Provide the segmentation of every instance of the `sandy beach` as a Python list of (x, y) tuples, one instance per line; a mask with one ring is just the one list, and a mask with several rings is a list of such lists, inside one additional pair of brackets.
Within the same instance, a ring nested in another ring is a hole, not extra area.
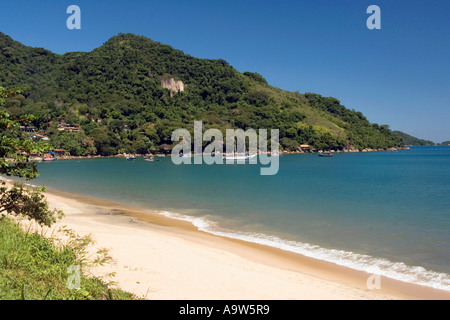
[(103, 276), (112, 272), (116, 274), (112, 280), (121, 288), (132, 293), (141, 298), (156, 300), (206, 299), (221, 300), (265, 300), (364, 299), (450, 299), (450, 293), (430, 288), (406, 283), (383, 277), (379, 278), (379, 286), (368, 287), (367, 279), (372, 275), (278, 249), (213, 235), (198, 230), (188, 222), (172, 219), (156, 213), (146, 212), (95, 199), (84, 198), (77, 196), (52, 192), (47, 195), (50, 206), (63, 210), (66, 216), (45, 233), (54, 235), (56, 230), (63, 226), (71, 229), (80, 236), (90, 235), (95, 242), (91, 249), (92, 253), (100, 248), (106, 248), (115, 262), (90, 270), (95, 276)]

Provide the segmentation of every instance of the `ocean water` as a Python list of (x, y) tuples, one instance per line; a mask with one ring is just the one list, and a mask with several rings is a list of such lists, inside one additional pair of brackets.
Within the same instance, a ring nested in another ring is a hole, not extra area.
[(169, 156), (151, 163), (139, 158), (135, 161), (128, 161), (123, 158), (112, 158), (69, 160), (39, 163), (38, 168), (41, 176), (31, 183), (107, 199), (127, 205), (155, 211), (171, 217), (190, 221), (202, 230), (221, 235), (269, 245), (353, 268), (394, 278), (450, 291), (450, 147), (413, 147), (409, 150), (363, 153), (337, 153), (331, 158), (322, 158), (314, 154), (280, 156), (279, 172), (273, 176), (259, 175), (260, 165), (174, 165)]

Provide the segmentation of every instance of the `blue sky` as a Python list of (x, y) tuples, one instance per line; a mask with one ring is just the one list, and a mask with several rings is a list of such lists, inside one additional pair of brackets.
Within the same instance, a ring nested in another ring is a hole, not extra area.
[[(72, 51), (89, 51), (99, 46), (118, 33), (133, 33), (143, 35), (200, 58), (223, 58), (240, 71), (253, 71), (262, 74), (271, 85), (290, 91), (313, 92), (338, 98), (345, 107), (363, 112), (371, 122), (390, 125), (393, 130), (400, 130), (418, 137), (439, 142), (450, 139), (450, 1), (446, 0), (261, 0), (177, 0), (126, 0), (11, 0), (3, 2), (0, 8), (0, 31), (29, 46), (43, 47), (57, 53)], [(81, 8), (81, 30), (70, 30), (66, 28), (67, 7), (74, 4)], [(381, 30), (369, 30), (366, 26), (367, 15), (366, 10), (369, 5), (378, 5), (381, 10)]]

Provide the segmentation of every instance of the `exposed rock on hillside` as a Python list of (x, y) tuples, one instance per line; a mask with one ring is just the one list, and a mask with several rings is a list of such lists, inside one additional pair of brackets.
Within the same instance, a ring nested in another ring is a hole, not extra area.
[(184, 91), (184, 90), (186, 86), (181, 80), (177, 81), (173, 78), (165, 78), (161, 79), (161, 85), (165, 88), (169, 90), (170, 92), (171, 97), (176, 93)]

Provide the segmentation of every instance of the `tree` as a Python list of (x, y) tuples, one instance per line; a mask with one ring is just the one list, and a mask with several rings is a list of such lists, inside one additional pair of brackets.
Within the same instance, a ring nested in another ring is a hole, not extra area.
[[(28, 139), (25, 140), (18, 138), (19, 134), (18, 129), (20, 121), (25, 122), (30, 121), (31, 117), (23, 117), (16, 119), (12, 118), (6, 111), (0, 109), (0, 175), (12, 176), (29, 180), (36, 178), (38, 175), (36, 164), (30, 161), (30, 155), (34, 153), (41, 153), (49, 150), (49, 146), (42, 142), (35, 142)], [(33, 189), (26, 188), (24, 184), (20, 182), (15, 182), (12, 187), (8, 187), (4, 181), (0, 181), (0, 214), (4, 215), (5, 213), (19, 215), (32, 219), (43, 225), (49, 226), (55, 222), (57, 218), (62, 217), (62, 212), (58, 210), (49, 210), (48, 203), (43, 194), (46, 190), (45, 187), (41, 187)], [(4, 105), (5, 99), (21, 92), (19, 89), (6, 89), (0, 86), (0, 106)]]
[(246, 71), (246, 72), (242, 73), (246, 76), (258, 82), (266, 85), (268, 84), (266, 79), (261, 75), (257, 73), (253, 72)]
[[(403, 145), (400, 138), (394, 135), (389, 128), (371, 124), (361, 112), (348, 109), (337, 99), (312, 93), (289, 92), (269, 85), (260, 74), (252, 72), (241, 73), (223, 60), (199, 59), (141, 36), (122, 34), (112, 38), (100, 47), (90, 52), (75, 52), (59, 55), (43, 49), (26, 47), (0, 32), (0, 82), (11, 87), (26, 83), (29, 88), (26, 93), (7, 97), (6, 104), (9, 115), (31, 114), (35, 117), (32, 123), (35, 129), (46, 134), (55, 147), (64, 142), (73, 154), (87, 154), (110, 155), (133, 148), (137, 138), (129, 136), (129, 131), (147, 132), (149, 123), (156, 132), (151, 136), (146, 134), (157, 148), (172, 144), (169, 129), (155, 130), (170, 123), (178, 123), (176, 128), (191, 127), (194, 120), (203, 119), (205, 123), (223, 131), (228, 128), (279, 128), (280, 137), (311, 145), (316, 150), (331, 142), (326, 148), (334, 148), (336, 141), (343, 147), (349, 143), (354, 148), (385, 148)], [(79, 124), (82, 131), (63, 141), (55, 124), (61, 121), (74, 125)], [(182, 94), (171, 95), (161, 84), (161, 79), (171, 78), (182, 81), (186, 86)], [(312, 129), (316, 125), (329, 129), (332, 136)], [(310, 127), (294, 134), (292, 127), (297, 129), (300, 122)], [(78, 145), (88, 137), (89, 150)]]

